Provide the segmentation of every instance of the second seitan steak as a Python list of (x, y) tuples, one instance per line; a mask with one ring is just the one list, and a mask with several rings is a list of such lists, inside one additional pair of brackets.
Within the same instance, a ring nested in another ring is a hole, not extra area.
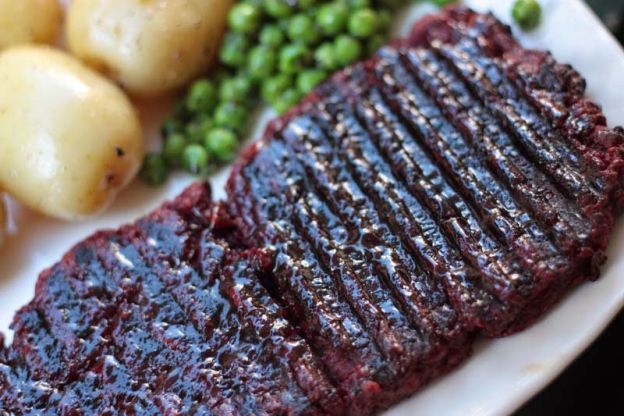
[[(548, 53), (523, 49), (504, 26), (491, 15), (482, 15), (458, 6), (418, 22), (409, 39), (383, 48), (374, 58), (335, 75), (300, 106), (271, 125), (263, 139), (250, 148), (236, 166), (228, 184), (228, 206), (245, 241), (274, 250), (276, 262), (271, 279), (289, 311), (334, 378), (358, 406), (390, 403), (439, 372), (447, 371), (463, 354), (467, 335), (477, 333), (492, 337), (511, 333), (528, 326), (577, 282), (597, 278), (614, 220), (623, 205), (622, 183), (624, 130), (608, 128), (598, 106), (583, 98), (585, 82), (575, 70), (557, 63)], [(354, 362), (344, 361), (345, 356), (358, 357)]]

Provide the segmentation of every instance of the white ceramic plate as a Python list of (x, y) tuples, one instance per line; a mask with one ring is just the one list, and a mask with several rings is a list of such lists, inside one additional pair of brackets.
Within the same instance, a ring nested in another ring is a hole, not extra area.
[[(510, 413), (550, 382), (558, 374), (595, 339), (624, 304), (624, 247), (624, 224), (621, 220), (609, 250), (609, 258), (600, 281), (579, 287), (538, 323), (522, 333), (504, 339), (478, 342), (475, 353), (461, 368), (435, 382), (410, 399), (389, 410), (386, 415), (494, 415)], [(117, 226), (133, 220), (159, 205), (166, 198), (173, 197), (192, 181), (188, 176), (180, 175), (171, 179), (167, 186), (154, 190), (137, 183), (126, 191), (107, 214), (97, 219), (80, 224), (65, 224), (42, 218), (11, 203), (11, 234), (0, 251), (0, 330), (10, 335), (8, 328), (14, 312), (32, 297), (38, 273), (58, 260), (71, 246), (98, 229)], [(580, 0), (540, 0), (544, 7), (544, 20), (539, 29), (529, 34), (516, 33), (526, 46), (551, 50), (557, 59), (573, 64), (588, 80), (588, 94), (603, 106), (611, 125), (624, 124), (624, 52), (597, 19)], [(157, 141), (157, 126), (167, 110), (167, 102), (140, 104), (153, 146)], [(504, 21), (508, 21), (512, 0), (471, 0), (464, 2), (481, 11), (491, 10)], [(406, 30), (416, 17), (433, 10), (431, 6), (421, 5), (412, 7), (401, 20), (397, 31)], [(226, 170), (212, 179), (216, 197), (222, 197)]]

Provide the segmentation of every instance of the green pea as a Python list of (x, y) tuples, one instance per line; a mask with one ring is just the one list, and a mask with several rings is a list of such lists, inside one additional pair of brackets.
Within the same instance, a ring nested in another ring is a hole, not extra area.
[(541, 13), (542, 13), (540, 4), (535, 0), (516, 0), (512, 8), (512, 15), (517, 24), (524, 30), (531, 30), (537, 27), (541, 19)]
[(325, 42), (316, 49), (314, 53), (314, 58), (318, 67), (328, 70), (332, 70), (336, 68), (337, 64), (335, 56), (334, 45), (330, 42)]
[(201, 142), (206, 131), (210, 130), (214, 125), (213, 121), (207, 114), (203, 114), (189, 122), (186, 127), (184, 135), (191, 142)]
[(238, 145), (238, 139), (233, 131), (221, 128), (210, 130), (206, 136), (204, 144), (205, 147), (211, 155), (215, 156), (219, 161), (226, 162), (231, 161), (235, 156)]
[(298, 0), (297, 3), (299, 10), (304, 10), (302, 11), (310, 10), (314, 5), (315, 7), (316, 0)]
[(297, 88), (302, 94), (306, 94), (313, 90), (316, 86), (327, 78), (327, 74), (324, 70), (314, 69), (312, 70), (307, 70), (300, 73), (297, 78)]
[(280, 52), (279, 61), (279, 70), (284, 73), (289, 74), (294, 74), (299, 72), (310, 62), (310, 54), (305, 45), (298, 43), (285, 45)]
[(367, 51), (369, 56), (370, 56), (374, 55), (377, 51), (385, 45), (387, 39), (386, 36), (382, 35), (376, 35), (371, 38), (370, 39), (367, 44)]
[(272, 104), (275, 111), (279, 114), (283, 114), (299, 102), (302, 96), (300, 92), (297, 89), (291, 88), (283, 92), (278, 99), (275, 100)]
[(185, 136), (179, 133), (170, 135), (166, 138), (163, 150), (163, 154), (168, 165), (171, 166), (176, 166), (180, 163), (184, 149), (187, 143)]
[(348, 27), (350, 34), (357, 37), (364, 38), (371, 36), (377, 31), (378, 25), (378, 17), (376, 12), (368, 8), (356, 10), (350, 17), (348, 23)]
[(347, 35), (340, 35), (335, 39), (334, 44), (334, 48), (335, 58), (338, 64), (344, 66), (350, 64), (360, 58), (362, 53), (362, 48), (358, 40), (351, 36)]
[(186, 107), (191, 111), (197, 113), (207, 113), (212, 112), (217, 102), (217, 92), (213, 83), (204, 79), (195, 82), (191, 87), (186, 98)]
[(249, 33), (257, 29), (261, 21), (262, 15), (261, 9), (257, 6), (249, 3), (238, 3), (229, 11), (228, 20), (229, 26), (234, 32)]
[(349, 10), (343, 3), (330, 3), (320, 7), (316, 19), (316, 23), (323, 33), (327, 35), (334, 35), (340, 33), (345, 28), (348, 18)]
[(229, 102), (225, 102), (216, 107), (214, 115), (214, 121), (216, 126), (230, 129), (237, 132), (241, 132), (245, 127), (247, 116), (247, 112), (245, 108), (237, 103)]
[(393, 20), (393, 13), (388, 10), (380, 10), (378, 13), (378, 29), (381, 31), (386, 32), (391, 28)]
[(167, 164), (163, 155), (159, 153), (149, 153), (144, 157), (143, 165), (140, 172), (140, 176), (143, 181), (149, 185), (153, 186), (162, 185), (166, 180), (168, 173)]
[(307, 44), (313, 44), (319, 39), (318, 31), (315, 29), (313, 19), (304, 14), (298, 14), (291, 18), (288, 24), (287, 32), (288, 36), (291, 41), (300, 42)]
[(260, 33), (259, 38), (260, 42), (265, 45), (272, 47), (278, 47), (282, 45), (285, 38), (283, 33), (277, 25), (269, 25), (264, 27)]
[(236, 76), (222, 81), (219, 92), (220, 100), (223, 101), (229, 101), (239, 103), (243, 103), (249, 98), (252, 87), (251, 81), (247, 78), (242, 76)]
[(286, 18), (280, 18), (276, 23), (282, 32), (286, 34), (288, 29), (288, 24), (289, 26), (290, 19)]
[(222, 63), (234, 68), (241, 67), (245, 64), (247, 51), (249, 48), (249, 41), (244, 34), (230, 32), (226, 34), (219, 53), (219, 57)]
[(348, 0), (349, 7), (353, 10), (355, 10), (372, 7), (371, 6), (371, 1), (369, 0)]
[(182, 163), (183, 167), (189, 172), (193, 174), (198, 174), (206, 172), (208, 165), (209, 157), (206, 149), (202, 146), (198, 144), (190, 144), (183, 150)]
[(251, 77), (255, 79), (263, 79), (270, 76), (274, 71), (276, 64), (276, 52), (270, 47), (261, 45), (252, 49), (249, 54), (248, 61), (248, 70)]
[(289, 3), (284, 0), (264, 0), (263, 3), (264, 9), (269, 16), (276, 18), (282, 18), (290, 16), (293, 13), (293, 9)]
[(261, 91), (262, 97), (265, 101), (269, 102), (273, 102), (286, 90), (291, 87), (292, 83), (292, 77), (286, 74), (280, 74), (268, 79), (262, 84)]

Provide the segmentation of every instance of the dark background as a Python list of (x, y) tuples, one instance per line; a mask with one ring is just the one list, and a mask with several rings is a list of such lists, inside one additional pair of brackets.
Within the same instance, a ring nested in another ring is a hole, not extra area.
[[(624, 415), (624, 311), (612, 323), (599, 339), (552, 384), (517, 412), (516, 416), (587, 415)], [(624, 0), (587, 0), (587, 2), (624, 45)]]

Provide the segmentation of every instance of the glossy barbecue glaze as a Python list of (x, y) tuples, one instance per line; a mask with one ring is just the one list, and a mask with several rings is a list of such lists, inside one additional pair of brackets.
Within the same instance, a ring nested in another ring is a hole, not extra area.
[(598, 106), (583, 98), (584, 81), (572, 68), (556, 63), (547, 53), (522, 49), (497, 19), (458, 6), (417, 22), (410, 38), (382, 49), (374, 58), (338, 73), (286, 116), (273, 122), (262, 139), (246, 150), (229, 177), (227, 201), (212, 204), (208, 187), (199, 183), (151, 215), (117, 231), (104, 231), (81, 243), (39, 279), (35, 299), (18, 313), (14, 321), (15, 339), (8, 349), (0, 345), (0, 414), (293, 414), (371, 414), (414, 392), (419, 386), (459, 364), (469, 353), (475, 335), (500, 336), (525, 328), (576, 282), (597, 278), (615, 216), (623, 208), (624, 130), (608, 128)]
[[(286, 411), (295, 414), (328, 414), (341, 409), (340, 398), (305, 342), (285, 319), (281, 310), (257, 279), (270, 262), (260, 250), (236, 254), (226, 242), (215, 235), (227, 231), (228, 222), (211, 203), (210, 193), (205, 185), (199, 184), (190, 188), (174, 202), (135, 224), (114, 232), (100, 233), (74, 248), (61, 263), (45, 273), (40, 281), (34, 301), (17, 315), (14, 325), (15, 339), (11, 349), (4, 354), (0, 366), (0, 400), (3, 410), (17, 414), (33, 412), (72, 414), (102, 414), (118, 412), (128, 414), (274, 414)], [(39, 385), (33, 380), (46, 380)]]
[[(275, 122), (261, 141), (248, 151), (229, 179), (229, 205), (246, 240), (273, 249), (278, 260), (271, 278), (296, 320), (341, 387), (355, 400), (354, 414), (374, 403), (391, 402), (403, 393), (400, 386), (416, 386), (434, 374), (448, 369), (467, 349), (457, 348), (475, 333), (496, 337), (525, 328), (576, 282), (597, 278), (614, 217), (621, 210), (623, 130), (608, 130), (593, 104), (582, 98), (584, 82), (571, 68), (555, 63), (547, 53), (523, 50), (511, 37), (508, 29), (489, 15), (478, 15), (460, 7), (424, 20), (415, 27), (410, 44), (402, 41), (381, 50), (374, 59), (339, 73), (285, 118)], [(373, 364), (356, 380), (348, 376), (360, 370), (362, 358)], [(354, 350), (359, 354), (356, 363), (342, 360)], [(348, 317), (349, 326), (335, 316)]]

